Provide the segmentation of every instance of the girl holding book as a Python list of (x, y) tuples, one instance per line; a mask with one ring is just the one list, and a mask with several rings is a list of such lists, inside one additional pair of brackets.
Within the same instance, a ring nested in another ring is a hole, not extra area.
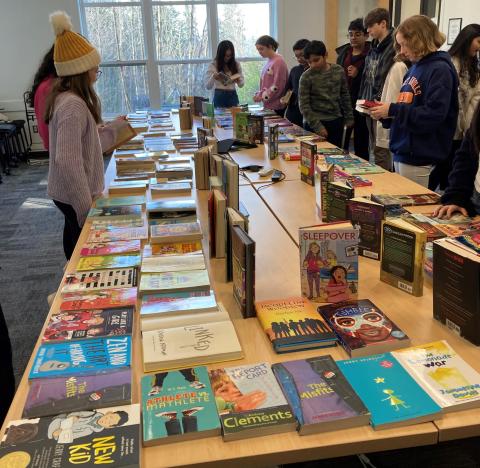
[(233, 43), (227, 39), (219, 43), (217, 49), (216, 57), (210, 64), (207, 70), (205, 78), (205, 85), (208, 90), (214, 89), (214, 94), (213, 103), (215, 107), (226, 108), (238, 106), (239, 102), (236, 87), (244, 87), (244, 78), (240, 62), (235, 59), (235, 51)]
[(255, 102), (263, 102), (264, 108), (274, 110), (278, 115), (283, 116), (285, 110), (285, 106), (280, 99), (284, 94), (285, 89), (288, 79), (288, 68), (286, 63), (282, 56), (276, 52), (279, 44), (275, 39), (268, 35), (264, 35), (257, 39), (256, 44), (257, 50), (261, 57), (266, 58), (267, 62), (262, 69), (260, 81), (260, 89), (255, 94), (253, 98)]

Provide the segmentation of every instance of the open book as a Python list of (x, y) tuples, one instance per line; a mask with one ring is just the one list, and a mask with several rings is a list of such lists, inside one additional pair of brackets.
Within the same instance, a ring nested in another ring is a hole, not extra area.
[(128, 142), (137, 135), (135, 131), (127, 120), (121, 119), (116, 119), (112, 121), (107, 123), (103, 128), (103, 133), (110, 134), (112, 138), (108, 141), (112, 144), (107, 146), (109, 147), (103, 150), (105, 153), (109, 153)]

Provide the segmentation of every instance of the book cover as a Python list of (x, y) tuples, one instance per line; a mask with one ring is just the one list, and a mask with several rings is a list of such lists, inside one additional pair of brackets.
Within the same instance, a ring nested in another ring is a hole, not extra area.
[(208, 129), (200, 127), (197, 127), (197, 136), (198, 148), (202, 148), (206, 146), (207, 146), (207, 137), (210, 136), (214, 136), (213, 131), (213, 129)]
[(148, 239), (148, 225), (145, 223), (143, 227), (121, 228), (103, 228), (96, 230), (90, 230), (86, 242), (89, 243), (105, 243), (121, 241), (137, 240)]
[(132, 330), (134, 306), (103, 309), (98, 309), (67, 311), (57, 313), (50, 316), (46, 329), (44, 331), (42, 339), (44, 342), (72, 340), (95, 337), (127, 335), (131, 335)]
[(232, 240), (232, 227), (236, 225), (240, 226), (248, 234), (248, 214), (249, 213), (245, 214), (230, 207), (228, 207), (226, 211), (226, 219), (227, 223), (226, 234), (226, 249), (225, 256), (226, 260), (225, 265), (225, 281), (230, 283), (233, 279), (233, 273)]
[(178, 255), (176, 256), (172, 255), (159, 257), (157, 256), (143, 258), (141, 268), (142, 273), (158, 273), (176, 271), (181, 271), (200, 270), (206, 268), (205, 262), (203, 254), (199, 254), (195, 255)]
[(304, 435), (332, 430), (337, 430), (369, 424), (369, 412), (338, 367), (332, 357), (327, 355), (303, 360), (289, 361), (272, 365), (273, 371), (298, 421), (300, 435)]
[(119, 337), (93, 338), (88, 340), (68, 341), (57, 343), (46, 343), (41, 345), (36, 355), (28, 379), (45, 378), (86, 374), (130, 367), (131, 356), (131, 336), (121, 336)]
[(123, 254), (132, 254), (140, 252), (141, 245), (140, 240), (133, 240), (131, 241), (120, 241), (113, 243), (108, 243), (84, 244), (81, 250), (80, 255), (81, 257), (100, 256), (105, 256)]
[(109, 122), (104, 127), (113, 133), (115, 140), (109, 148), (103, 151), (103, 153), (110, 153), (128, 142), (137, 136), (137, 132), (135, 131), (127, 120), (123, 119), (116, 119)]
[(77, 293), (77, 292), (62, 294), (62, 302), (60, 305), (60, 311), (72, 311), (86, 309), (102, 309), (127, 306), (135, 306), (137, 301), (137, 288), (121, 288), (117, 289), (110, 289)]
[(365, 356), (393, 350), (410, 345), (410, 339), (397, 325), (386, 316), (384, 312), (368, 299), (349, 301), (333, 304), (319, 306), (318, 311), (335, 333), (340, 343), (351, 357)]
[(425, 231), (403, 220), (392, 218), (387, 218), (382, 224), (382, 240), (381, 251), (380, 280), (385, 282), (393, 286), (414, 296), (423, 296), (423, 270), (425, 246), (427, 236)]
[(62, 288), (62, 295), (66, 293), (84, 291), (98, 290), (114, 288), (128, 288), (137, 286), (137, 268), (122, 268), (120, 269), (104, 270), (94, 271), (78, 272), (66, 275), (64, 284)]
[(143, 427), (143, 441), (145, 446), (186, 440), (190, 440), (217, 435), (220, 435), (220, 423), (216, 409), (215, 400), (208, 376), (207, 369), (202, 366), (169, 371), (143, 376), (141, 380)]
[(248, 135), (250, 144), (262, 144), (263, 146), (264, 140), (264, 117), (260, 115), (254, 115), (248, 114)]
[(301, 285), (302, 296), (314, 302), (330, 302), (334, 303), (358, 298), (358, 248), (359, 232), (357, 228), (352, 226), (350, 222), (332, 223), (308, 227), (299, 228), (299, 242)]
[(239, 168), (238, 164), (232, 161), (225, 159), (223, 161), (223, 179), (224, 183), (223, 192), (227, 197), (227, 206), (239, 210)]
[(143, 274), (141, 276), (139, 291), (142, 295), (153, 292), (178, 292), (196, 290), (210, 290), (210, 283), (207, 270), (202, 270), (182, 271), (159, 273)]
[(191, 186), (189, 182), (180, 182), (176, 183), (175, 182), (171, 183), (158, 183), (150, 186), (150, 190), (153, 196), (162, 195), (170, 196), (191, 195)]
[(317, 154), (317, 144), (306, 141), (300, 141), (300, 153), (301, 157), (300, 164), (300, 168), (301, 180), (305, 182), (310, 185), (315, 186), (315, 169)]
[(234, 132), (234, 137), (238, 140), (244, 142), (249, 142), (249, 135), (248, 120), (249, 112), (238, 112), (235, 117)]
[(213, 201), (214, 205), (213, 210), (213, 227), (215, 232), (210, 237), (215, 240), (215, 246), (213, 250), (215, 258), (224, 258), (226, 253), (225, 251), (226, 247), (226, 236), (227, 222), (226, 218), (227, 202), (227, 198), (223, 192), (219, 190), (213, 190)]
[(435, 342), (403, 349), (392, 352), (394, 356), (407, 371), (445, 412), (456, 410), (468, 409), (480, 406), (480, 374), (467, 364), (445, 340)]
[(125, 255), (109, 255), (80, 257), (76, 268), (77, 272), (93, 270), (112, 269), (134, 267), (139, 266), (141, 261), (141, 256), (138, 254), (129, 254)]
[(137, 196), (115, 197), (106, 198), (104, 197), (97, 198), (95, 201), (95, 207), (100, 208), (115, 207), (120, 206), (137, 205), (144, 206), (146, 202), (146, 197), (142, 195)]
[(179, 214), (183, 212), (187, 212), (190, 214), (196, 214), (196, 203), (194, 199), (171, 200), (160, 200), (149, 202), (147, 204), (147, 210), (149, 214), (149, 218), (155, 215), (165, 213), (163, 217), (172, 217), (179, 216)]
[(361, 357), (354, 359), (337, 361), (338, 366), (362, 401), (371, 413), (371, 425), (376, 429), (401, 426), (434, 420), (440, 417), (441, 409), (404, 369), (391, 353), (384, 353), (365, 357)]
[(142, 217), (142, 207), (138, 205), (130, 205), (128, 206), (111, 206), (99, 208), (91, 208), (88, 214), (88, 218), (94, 219), (97, 218), (101, 219), (105, 218), (109, 218), (136, 219)]
[(348, 201), (354, 197), (354, 189), (346, 184), (339, 182), (327, 182), (327, 203), (326, 218), (327, 222), (339, 221), (343, 221), (348, 219), (347, 209)]
[(74, 376), (44, 379), (37, 379), (31, 382), (22, 415), (23, 418), (34, 418), (55, 415), (66, 412), (92, 410), (110, 406), (126, 405), (131, 403), (131, 370), (121, 370), (119, 371), (80, 376)]
[[(270, 160), (276, 159), (278, 156), (278, 149), (279, 129), (279, 124), (273, 125), (268, 125), (268, 144), (267, 146), (268, 156)], [(236, 208), (238, 207), (233, 207)]]
[(320, 164), (322, 165), (316, 164), (315, 167), (315, 188), (316, 202), (317, 214), (325, 223), (327, 220), (328, 204), (328, 200), (327, 191), (328, 183), (334, 181), (334, 172), (335, 166), (332, 164), (328, 165)]
[(140, 425), (140, 406), (136, 404), (86, 411), (75, 411), (42, 418), (26, 419), (9, 422), (0, 446), (0, 466), (11, 467), (26, 467), (33, 468), (86, 466), (91, 467), (102, 465), (121, 467), (139, 467), (141, 446), (139, 433)]
[(202, 238), (202, 234), (199, 222), (189, 222), (187, 223), (166, 224), (160, 225), (153, 225), (150, 227), (151, 243), (162, 243), (167, 242), (171, 243), (173, 242), (194, 241)]
[(272, 343), (274, 350), (278, 353), (321, 347), (335, 346), (337, 338), (323, 319), (315, 310), (312, 304), (304, 298), (300, 297), (292, 297), (278, 300), (256, 301), (255, 304), (257, 316), (264, 331)]
[(227, 441), (285, 432), (296, 428), (296, 420), (274, 376), (269, 364), (264, 362), (235, 367), (215, 368), (209, 370), (209, 375), (222, 425), (223, 438)]
[(408, 213), (403, 215), (402, 214), (402, 219), (415, 226), (425, 231), (426, 235), (427, 242), (431, 242), (434, 240), (446, 237), (446, 234), (440, 230), (431, 218), (422, 214), (418, 213)]
[(167, 256), (176, 255), (174, 256), (183, 255), (194, 254), (198, 255), (203, 253), (201, 241), (192, 241), (194, 242), (172, 243), (152, 244), (148, 244), (144, 246), (143, 253), (143, 258), (153, 256)]
[(378, 203), (382, 204), (386, 206), (391, 205), (409, 206), (422, 205), (432, 205), (440, 203), (440, 195), (433, 192), (429, 193), (419, 194), (399, 195), (379, 194), (372, 194), (371, 196), (372, 200)]

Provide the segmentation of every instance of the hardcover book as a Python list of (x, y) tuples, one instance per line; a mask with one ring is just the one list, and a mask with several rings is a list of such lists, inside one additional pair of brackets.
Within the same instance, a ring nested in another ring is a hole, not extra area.
[(314, 302), (329, 302), (334, 303), (358, 298), (358, 250), (359, 230), (348, 222), (343, 222), (304, 227), (299, 228), (299, 241), (301, 284), (302, 296), (306, 297)]
[(165, 224), (161, 225), (152, 225), (150, 229), (151, 239), (150, 238), (151, 243), (169, 243), (188, 242), (202, 239), (202, 234), (199, 222), (190, 222), (188, 223)]
[(114, 307), (131, 306), (135, 306), (137, 301), (137, 288), (122, 288), (117, 289), (110, 289), (77, 293), (77, 292), (62, 294), (62, 302), (60, 305), (60, 311), (73, 311), (85, 309), (104, 309)]
[(128, 254), (126, 255), (113, 255), (95, 256), (81, 257), (78, 262), (76, 268), (77, 272), (93, 270), (112, 269), (135, 267), (140, 265), (141, 257), (139, 254)]
[(227, 441), (285, 432), (296, 429), (296, 420), (276, 380), (268, 363), (251, 364), (236, 367), (216, 368), (209, 370), (209, 375), (222, 425), (223, 439)]
[(299, 435), (303, 435), (334, 430), (338, 430), (365, 425), (369, 423), (369, 412), (338, 367), (332, 357), (328, 355), (302, 360), (289, 361), (272, 365), (273, 371), (289, 403), (298, 422)]
[(301, 157), (300, 164), (300, 168), (301, 180), (305, 182), (310, 185), (315, 186), (315, 170), (317, 154), (317, 144), (305, 141), (300, 141), (300, 153)]
[(207, 270), (201, 270), (181, 271), (160, 273), (142, 274), (139, 289), (141, 295), (157, 292), (177, 292), (199, 290), (210, 290), (210, 282)]
[(203, 254), (198, 254), (196, 255), (172, 255), (160, 257), (156, 256), (148, 257), (143, 258), (141, 268), (142, 273), (158, 273), (176, 271), (180, 271), (201, 270), (206, 268), (205, 262)]
[(441, 409), (404, 369), (391, 353), (384, 353), (365, 357), (361, 357), (349, 360), (337, 361), (338, 366), (362, 401), (371, 413), (371, 424), (374, 429), (391, 428), (435, 420), (441, 416)]
[(74, 292), (98, 290), (114, 288), (128, 288), (137, 286), (137, 268), (120, 268), (122, 269), (102, 270), (96, 271), (78, 272), (66, 275), (64, 286), (62, 288), (62, 296), (66, 293)]
[(110, 406), (126, 405), (131, 403), (131, 370), (121, 370), (114, 372), (108, 372), (89, 375), (64, 377), (45, 379), (37, 379), (31, 382), (22, 415), (23, 418), (33, 418), (49, 416), (67, 412), (92, 410)]
[(347, 301), (335, 304), (319, 306), (318, 311), (335, 333), (340, 343), (351, 357), (365, 356), (394, 350), (411, 345), (408, 336), (375, 305), (368, 299), (355, 301)]
[(8, 467), (13, 466), (34, 468), (55, 467), (75, 467), (79, 465), (92, 468), (101, 465), (120, 467), (138, 467), (140, 463), (140, 454), (141, 448), (139, 432), (140, 426), (140, 413), (139, 404), (85, 411), (70, 412), (44, 418), (26, 419), (9, 422), (0, 446), (0, 465)]
[(36, 355), (29, 375), (29, 379), (45, 378), (87, 374), (125, 368), (130, 367), (131, 353), (131, 336), (121, 336), (117, 337), (95, 338), (77, 341), (68, 341), (57, 343), (46, 343), (41, 345)]
[(278, 353), (282, 353), (306, 349), (335, 346), (337, 339), (335, 335), (319, 314), (315, 310), (312, 304), (302, 297), (291, 297), (279, 300), (261, 301), (255, 301), (257, 316), (264, 331), (272, 343), (274, 350)]
[(354, 197), (354, 189), (348, 185), (341, 182), (327, 182), (327, 201), (326, 218), (327, 222), (344, 221), (348, 219), (347, 209), (348, 201)]
[(212, 391), (206, 367), (200, 366), (199, 367), (180, 369), (143, 376), (141, 382), (143, 426), (143, 441), (145, 446), (202, 438), (211, 436), (220, 435), (220, 423), (216, 409), (215, 398)]
[(81, 257), (98, 256), (103, 256), (123, 254), (131, 254), (140, 252), (141, 245), (140, 240), (133, 240), (131, 241), (120, 241), (113, 243), (108, 243), (86, 244), (82, 247), (80, 254)]

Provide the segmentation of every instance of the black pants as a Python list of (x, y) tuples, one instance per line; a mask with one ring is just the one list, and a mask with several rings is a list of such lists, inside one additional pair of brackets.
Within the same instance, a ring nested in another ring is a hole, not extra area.
[(354, 121), (354, 128), (347, 128), (346, 133), (344, 147), (345, 150), (348, 150), (352, 131), (354, 131), (354, 154), (368, 161), (369, 159), (369, 136), (368, 129), (366, 124), (364, 115), (353, 109)]
[(453, 166), (453, 161), (456, 151), (460, 148), (462, 140), (453, 140), (452, 147), (447, 160), (437, 163), (431, 173), (429, 179), (429, 183), (428, 188), (431, 190), (435, 190), (438, 188), (441, 190), (445, 190), (448, 186), (448, 178)]
[(284, 117), (285, 112), (285, 108), (281, 108), (283, 109), (275, 109), (274, 112), (281, 117)]
[[(340, 148), (342, 147), (342, 142), (344, 123), (344, 119), (340, 117), (336, 119), (327, 121), (325, 120), (321, 121), (322, 125), (326, 128), (327, 132), (328, 132), (327, 141)], [(308, 131), (315, 132), (308, 123), (305, 123), (304, 128)]]
[(15, 392), (15, 381), (13, 369), (11, 344), (6, 323), (1, 306), (0, 304), (0, 383), (0, 426), (2, 423), (7, 413)]
[(65, 216), (65, 221), (63, 235), (63, 246), (65, 255), (67, 260), (70, 260), (79, 237), (81, 232), (81, 227), (79, 226), (76, 213), (72, 206), (55, 200), (53, 200), (55, 204)]

